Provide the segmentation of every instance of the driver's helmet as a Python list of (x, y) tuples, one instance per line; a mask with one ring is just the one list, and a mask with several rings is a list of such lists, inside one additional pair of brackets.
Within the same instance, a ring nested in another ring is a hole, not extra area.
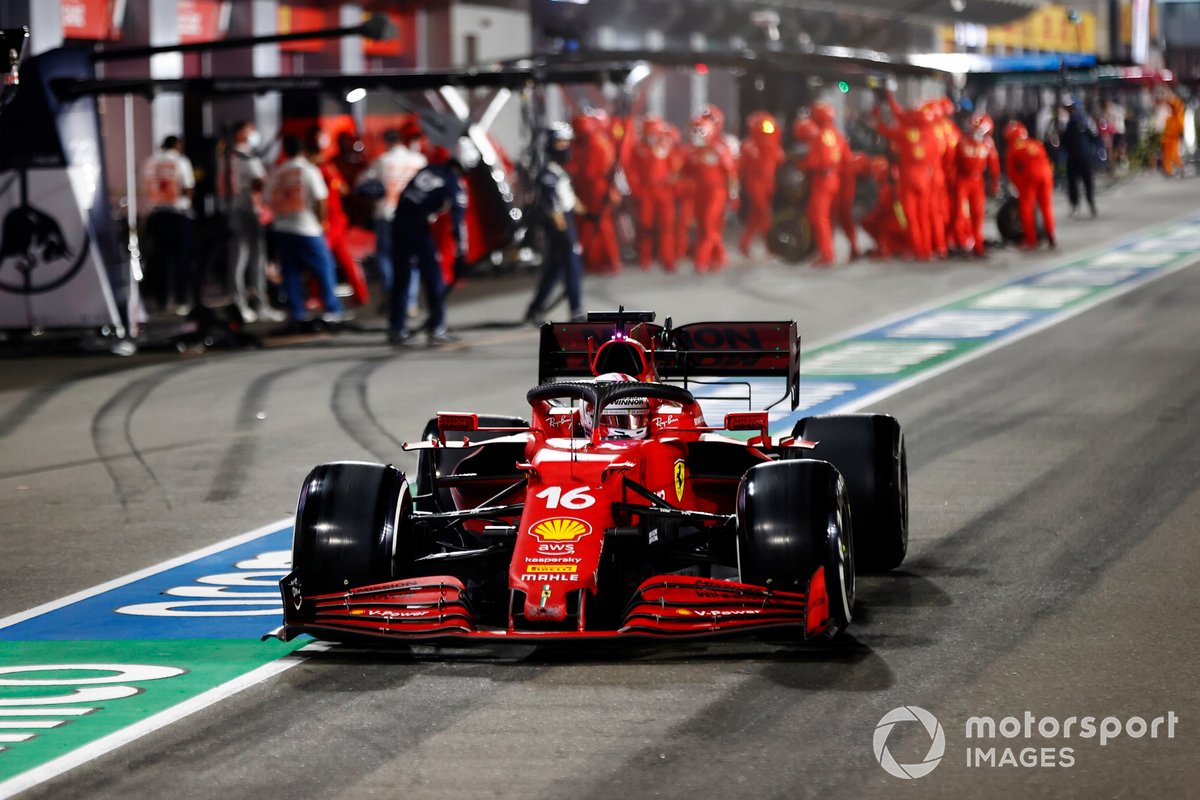
[[(600, 434), (602, 438), (644, 439), (648, 432), (651, 413), (649, 398), (635, 396), (618, 399), (603, 408), (599, 418)], [(595, 379), (595, 384), (626, 383), (638, 383), (637, 379), (627, 374), (614, 372), (600, 375)], [(585, 401), (582, 406), (581, 421), (585, 434), (592, 435), (592, 419), (594, 410), (591, 403)]]

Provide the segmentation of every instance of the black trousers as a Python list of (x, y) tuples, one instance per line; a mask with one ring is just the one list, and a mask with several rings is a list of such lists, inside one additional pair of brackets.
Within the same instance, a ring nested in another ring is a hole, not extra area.
[(179, 305), (196, 304), (198, 293), (194, 273), (193, 243), (194, 221), (190, 216), (174, 211), (160, 209), (150, 213), (146, 223), (146, 272), (147, 294), (163, 308), (170, 302)]
[(1066, 164), (1067, 169), (1068, 195), (1072, 209), (1077, 208), (1079, 201), (1079, 182), (1082, 181), (1086, 198), (1089, 208), (1094, 209), (1094, 181), (1092, 165), (1090, 159), (1068, 157)]

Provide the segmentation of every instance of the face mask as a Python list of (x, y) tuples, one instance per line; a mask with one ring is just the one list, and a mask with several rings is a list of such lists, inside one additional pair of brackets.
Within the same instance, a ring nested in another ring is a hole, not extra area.
[(256, 130), (248, 132), (246, 142), (251, 149), (258, 149), (262, 143), (261, 134)]

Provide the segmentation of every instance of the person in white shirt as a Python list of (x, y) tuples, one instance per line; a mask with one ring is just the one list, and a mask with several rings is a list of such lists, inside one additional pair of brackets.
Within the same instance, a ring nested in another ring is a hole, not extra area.
[(388, 149), (372, 162), (358, 180), (359, 188), (370, 185), (379, 194), (374, 207), (374, 229), (376, 236), (376, 261), (385, 293), (390, 293), (394, 274), (391, 251), (393, 246), (391, 232), (392, 221), (398, 199), (414, 175), (427, 164), (427, 159), (420, 153), (417, 144), (422, 134), (418, 122), (401, 128), (387, 130), (383, 137)]
[(267, 202), (273, 214), (272, 237), (283, 278), (284, 287), (294, 321), (303, 321), (305, 317), (305, 297), (301, 277), (302, 268), (308, 267), (317, 279), (326, 311), (322, 318), (327, 322), (340, 322), (348, 318), (343, 312), (341, 303), (334, 290), (336, 277), (334, 260), (323, 235), (328, 191), (320, 171), (302, 155), (302, 143), (298, 136), (285, 136), (282, 143), (283, 152), (287, 159), (273, 170), (268, 178), (265, 191)]
[(188, 315), (199, 291), (194, 276), (192, 245), (194, 230), (191, 199), (195, 183), (192, 164), (184, 154), (182, 141), (176, 136), (166, 136), (159, 150), (143, 164), (143, 184), (149, 212), (145, 227), (148, 294), (163, 308), (170, 306), (177, 314)]

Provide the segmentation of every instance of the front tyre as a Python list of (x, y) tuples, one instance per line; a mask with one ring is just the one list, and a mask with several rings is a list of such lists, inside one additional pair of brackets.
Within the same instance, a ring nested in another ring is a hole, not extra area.
[(808, 594), (815, 574), (822, 566), (826, 592), (829, 602), (827, 631), (831, 636), (851, 622), (854, 602), (855, 574), (853, 535), (845, 484), (837, 469), (827, 462), (811, 460), (792, 460), (761, 464), (748, 470), (740, 484), (737, 499), (737, 528), (740, 578), (742, 582), (779, 590)]
[(412, 524), (412, 499), (404, 474), (393, 466), (358, 462), (337, 462), (318, 465), (308, 475), (301, 490), (294, 529), (293, 552), (293, 570), (305, 595), (327, 594), (391, 580), (404, 574), (416, 555)]

